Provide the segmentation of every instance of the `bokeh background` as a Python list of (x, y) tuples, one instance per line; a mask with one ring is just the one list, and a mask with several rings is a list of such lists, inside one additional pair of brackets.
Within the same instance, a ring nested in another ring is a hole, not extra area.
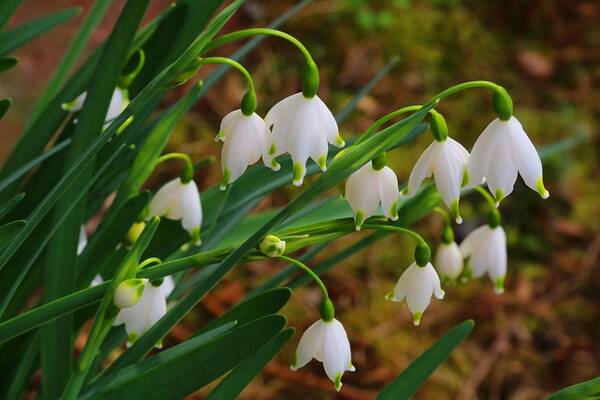
[[(407, 308), (383, 300), (404, 267), (412, 261), (411, 243), (395, 235), (357, 254), (324, 276), (350, 338), (357, 372), (346, 376), (343, 391), (337, 394), (316, 361), (294, 374), (288, 368), (300, 333), (244, 392), (242, 399), (369, 399), (448, 329), (469, 317), (476, 321), (476, 329), (417, 394), (417, 399), (538, 399), (562, 387), (600, 375), (600, 201), (599, 135), (600, 119), (600, 3), (592, 0), (504, 1), (454, 0), (314, 0), (281, 28), (301, 39), (313, 54), (321, 70), (321, 96), (336, 112), (391, 59), (398, 56), (399, 62), (360, 104), (340, 130), (345, 138), (358, 133), (382, 115), (404, 105), (422, 102), (435, 92), (462, 81), (478, 79), (494, 80), (507, 88), (515, 101), (515, 112), (538, 147), (562, 143), (562, 149), (544, 162), (545, 180), (552, 196), (544, 202), (519, 180), (514, 193), (501, 206), (510, 249), (506, 293), (497, 297), (486, 279), (446, 288), (446, 299), (432, 302), (420, 327), (413, 327)], [(20, 65), (0, 78), (0, 94), (13, 98), (13, 106), (1, 123), (0, 160), (4, 158), (26, 123), (36, 101), (81, 20), (81, 16), (17, 52)], [(188, 152), (196, 160), (219, 153), (213, 141), (221, 117), (238, 106), (245, 87), (237, 75), (231, 72), (199, 103), (173, 133), (169, 149)], [(270, 38), (244, 61), (255, 77), (261, 115), (278, 100), (298, 90), (299, 57), (293, 47)], [(167, 347), (187, 338), (206, 321), (224, 311), (283, 265), (262, 261), (238, 268), (168, 336)], [(450, 133), (469, 148), (493, 116), (490, 93), (476, 89), (447, 99), (438, 107), (447, 117)], [(266, 25), (298, 2), (291, 0), (249, 0), (225, 30)], [(301, 333), (318, 317), (319, 290), (310, 286), (296, 290), (284, 313)], [(10, 23), (14, 25), (50, 11), (78, 4), (88, 9), (90, 1), (25, 0)], [(390, 164), (404, 182), (417, 158), (430, 139), (422, 136), (415, 144), (390, 154)], [(455, 229), (458, 240), (481, 223), (482, 202), (473, 196), (461, 202), (465, 223)], [(123, 3), (117, 0), (91, 41), (92, 49), (107, 36)], [(431, 243), (438, 244), (441, 221), (434, 215), (416, 225)], [(274, 193), (259, 209), (285, 204), (298, 190), (290, 186)], [(221, 176), (215, 164), (196, 178), (201, 189), (215, 183)], [(312, 264), (361, 238), (360, 233), (331, 244)], [(147, 186), (156, 187), (175, 172), (161, 169)], [(152, 0), (148, 17), (168, 6), (169, 1)], [(35, 398), (39, 385), (37, 376), (31, 383), (27, 398)], [(174, 90), (165, 101), (165, 107), (182, 94)], [(229, 47), (220, 52), (225, 55), (236, 47)], [(191, 398), (202, 398), (204, 391)]]

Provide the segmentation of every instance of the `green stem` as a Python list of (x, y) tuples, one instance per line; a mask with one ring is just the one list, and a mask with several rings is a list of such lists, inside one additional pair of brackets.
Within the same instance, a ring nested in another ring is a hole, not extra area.
[(300, 261), (290, 257), (282, 255), (278, 257), (278, 258), (286, 261), (296, 266), (301, 269), (315, 281), (321, 290), (323, 294), (324, 300), (329, 298), (328, 292), (326, 287), (318, 275), (309, 267)]
[(479, 186), (475, 186), (475, 190), (484, 198), (489, 205), (491, 209), (496, 209), (497, 205), (496, 201), (494, 199), (483, 187)]
[(489, 227), (495, 228), (501, 224), (501, 216), (499, 210), (497, 209), (498, 203), (494, 199), (484, 188), (480, 186), (476, 186), (475, 189), (486, 201), (488, 204), (490, 209), (490, 213), (488, 223)]
[(449, 244), (455, 241), (454, 233), (452, 229), (452, 225), (450, 217), (446, 211), (440, 207), (436, 207), (432, 210), (442, 216), (444, 220), (444, 226), (442, 234), (442, 243)]
[(193, 179), (194, 171), (194, 166), (189, 156), (183, 153), (168, 153), (158, 158), (155, 164), (156, 165), (160, 164), (166, 161), (173, 159), (177, 159), (183, 161), (185, 165), (180, 175), (181, 181), (185, 184), (189, 182)]
[(198, 58), (196, 65), (199, 67), (203, 65), (214, 64), (222, 64), (227, 65), (237, 70), (245, 79), (248, 90), (242, 101), (241, 109), (245, 116), (252, 115), (256, 109), (256, 98), (254, 82), (248, 70), (240, 63), (232, 59), (225, 57), (208, 57), (204, 58)]
[(273, 36), (286, 40), (295, 46), (302, 54), (305, 60), (305, 68), (302, 74), (302, 92), (306, 98), (313, 98), (317, 93), (319, 85), (319, 75), (318, 68), (311, 55), (304, 45), (297, 39), (291, 35), (275, 29), (267, 28), (251, 28), (233, 32), (214, 39), (207, 44), (203, 49), (203, 53), (208, 52), (228, 43), (250, 37), (262, 35)]
[(434, 100), (440, 100), (445, 98), (453, 94), (466, 90), (476, 88), (486, 88), (496, 92), (500, 91), (505, 89), (503, 87), (493, 82), (489, 81), (477, 80), (479, 81), (470, 81), (455, 85), (440, 92), (431, 98)]
[(384, 230), (396, 232), (406, 234), (412, 238), (416, 241), (418, 245), (428, 246), (427, 242), (423, 238), (422, 236), (415, 232), (407, 228), (402, 227), (393, 225), (389, 225), (373, 224), (368, 223), (363, 225), (363, 228), (367, 229), (380, 230)]
[(141, 263), (137, 266), (137, 270), (139, 271), (150, 265), (155, 263), (157, 264), (161, 264), (162, 262), (162, 260), (160, 258), (156, 257), (153, 257), (146, 259)]

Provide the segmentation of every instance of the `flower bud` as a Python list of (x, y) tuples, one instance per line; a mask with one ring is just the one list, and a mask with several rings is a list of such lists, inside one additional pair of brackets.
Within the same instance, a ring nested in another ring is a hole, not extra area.
[(265, 255), (269, 257), (278, 257), (284, 254), (286, 246), (286, 242), (280, 239), (274, 235), (267, 235), (261, 242), (259, 245), (259, 250)]
[(130, 279), (122, 282), (118, 285), (114, 295), (113, 301), (116, 307), (120, 309), (131, 307), (135, 305), (140, 299), (143, 293), (147, 279)]
[(146, 224), (144, 221), (139, 221), (141, 222), (136, 222), (132, 224), (126, 235), (126, 243), (130, 245), (136, 242), (139, 237), (145, 228)]

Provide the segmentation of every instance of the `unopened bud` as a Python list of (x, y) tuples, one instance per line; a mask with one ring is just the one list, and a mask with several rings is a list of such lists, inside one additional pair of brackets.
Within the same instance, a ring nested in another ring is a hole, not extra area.
[(260, 251), (265, 255), (269, 257), (278, 257), (284, 254), (286, 246), (286, 242), (280, 239), (274, 235), (268, 235), (260, 242), (259, 247)]
[(132, 224), (129, 230), (126, 235), (126, 240), (129, 245), (135, 243), (145, 228), (146, 224), (146, 223), (142, 221)]
[(122, 282), (118, 285), (114, 295), (113, 301), (115, 306), (120, 309), (125, 308), (131, 307), (137, 303), (140, 299), (143, 293), (147, 279), (130, 279)]

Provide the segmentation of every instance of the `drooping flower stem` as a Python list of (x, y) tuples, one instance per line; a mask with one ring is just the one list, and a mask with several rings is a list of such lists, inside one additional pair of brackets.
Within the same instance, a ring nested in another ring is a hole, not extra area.
[(302, 54), (305, 60), (304, 70), (302, 72), (302, 91), (305, 98), (313, 98), (317, 93), (319, 86), (319, 75), (318, 68), (311, 55), (304, 45), (298, 39), (287, 33), (275, 29), (265, 28), (250, 28), (229, 33), (212, 40), (203, 48), (203, 53), (208, 52), (225, 44), (250, 37), (261, 35), (274, 36), (286, 40), (295, 46)]
[(488, 225), (493, 228), (494, 228), (501, 224), (501, 216), (499, 210), (497, 209), (498, 203), (485, 189), (480, 186), (476, 186), (475, 189), (486, 201), (488, 203), (490, 210)]
[(141, 262), (137, 267), (137, 271), (139, 271), (153, 264), (161, 264), (162, 262), (162, 260), (160, 258), (156, 257), (150, 257)]
[(184, 185), (189, 182), (193, 179), (194, 171), (194, 166), (189, 156), (183, 153), (169, 153), (157, 158), (156, 165), (172, 159), (177, 159), (183, 161), (185, 164), (180, 174), (181, 181)]
[(222, 64), (227, 65), (235, 69), (242, 74), (246, 82), (248, 90), (243, 99), (240, 107), (244, 115), (248, 116), (253, 114), (256, 110), (257, 102), (254, 84), (252, 77), (246, 68), (238, 62), (232, 59), (225, 57), (207, 57), (205, 58), (198, 58), (196, 65), (199, 67), (203, 65), (214, 64)]
[(369, 224), (368, 223), (363, 225), (364, 229), (386, 230), (405, 234), (411, 237), (417, 242), (417, 246), (415, 250), (415, 260), (418, 266), (423, 267), (427, 265), (430, 261), (431, 257), (431, 251), (427, 243), (422, 236), (415, 232), (407, 228), (391, 225)]
[(450, 244), (450, 243), (454, 242), (455, 238), (454, 237), (454, 233), (452, 229), (451, 221), (450, 217), (446, 211), (440, 207), (435, 207), (433, 211), (437, 213), (443, 217), (444, 221), (444, 226), (442, 234), (442, 242), (446, 244)]
[(277, 258), (284, 260), (296, 266), (302, 270), (306, 273), (316, 282), (323, 294), (323, 298), (320, 309), (321, 317), (326, 322), (333, 320), (334, 316), (334, 308), (332, 303), (329, 297), (327, 289), (325, 285), (318, 275), (309, 267), (300, 261), (290, 257), (281, 255)]

